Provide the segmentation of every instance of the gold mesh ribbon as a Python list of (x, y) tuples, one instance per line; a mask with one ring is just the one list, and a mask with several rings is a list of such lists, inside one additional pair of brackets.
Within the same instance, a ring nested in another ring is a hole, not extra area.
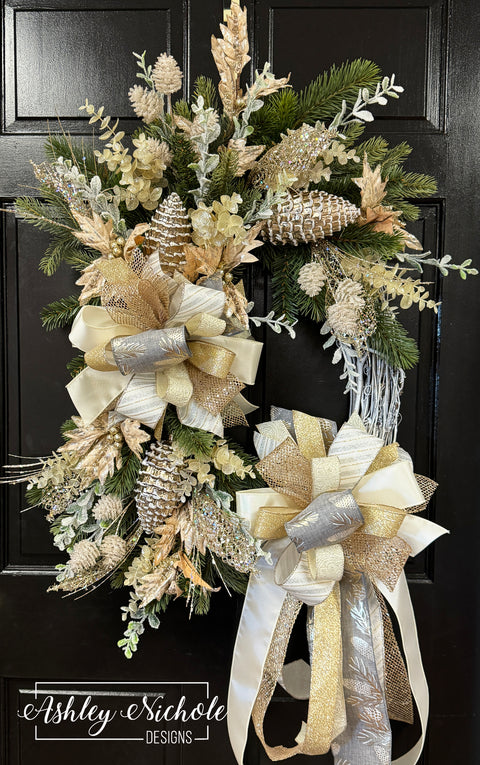
[(416, 513), (421, 512), (426, 509), (426, 508), (438, 485), (435, 481), (423, 475), (415, 474), (415, 477), (422, 493), (424, 497), (424, 502), (416, 506), (408, 508), (408, 513)]
[(202, 341), (190, 341), (188, 344), (192, 355), (189, 360), (191, 364), (207, 374), (221, 378), (226, 378), (235, 359), (235, 353), (229, 349), (206, 342)]
[(144, 330), (162, 328), (167, 320), (170, 295), (170, 280), (164, 275), (157, 274), (143, 262), (127, 264), (123, 259), (97, 261), (96, 266), (106, 280), (102, 293), (102, 304), (116, 323), (128, 326), (134, 326)]
[(245, 414), (241, 408), (236, 402), (232, 400), (225, 407), (221, 412), (222, 422), (225, 428), (229, 428), (239, 426), (248, 426), (248, 421)]
[(411, 552), (411, 548), (404, 540), (397, 536), (391, 539), (365, 534), (360, 531), (353, 534), (342, 542), (345, 559), (345, 570), (354, 573), (364, 572), (371, 578), (376, 578), (380, 580), (393, 592), (401, 573)]
[(394, 443), (384, 446), (380, 449), (365, 473), (367, 475), (391, 465), (398, 459), (398, 445), (395, 441)]
[(396, 536), (402, 524), (405, 517), (405, 512), (396, 508), (383, 505), (366, 505), (360, 504), (359, 506), (364, 520), (364, 524), (362, 528), (363, 533), (386, 538), (392, 538)]
[(301, 509), (310, 503), (312, 496), (312, 479), (310, 462), (300, 451), (293, 439), (287, 438), (268, 455), (257, 463), (258, 471), (270, 487), (297, 500)]
[(305, 458), (309, 459), (326, 457), (326, 452), (323, 437), (322, 429), (318, 418), (294, 410), (292, 414), (298, 447)]
[(266, 539), (270, 540), (282, 538), (286, 536), (285, 523), (293, 519), (299, 512), (299, 508), (269, 507), (261, 507), (256, 516), (252, 534), (259, 539)]
[(245, 388), (245, 384), (239, 381), (235, 376), (228, 374), (226, 378), (222, 378), (210, 375), (197, 368), (190, 363), (186, 363), (186, 367), (193, 386), (193, 397), (196, 402), (215, 415), (221, 413), (225, 407), (239, 392)]
[(390, 615), (383, 596), (375, 586), (375, 591), (380, 605), (383, 623), (385, 666), (385, 694), (389, 718), (411, 724), (414, 720), (412, 695), (407, 671), (394, 631)]
[(258, 736), (271, 760), (278, 761), (289, 758), (297, 754), (318, 755), (328, 752), (337, 727), (338, 701), (341, 690), (342, 656), (340, 591), (337, 583), (334, 589), (324, 602), (314, 607), (313, 650), (309, 706), (306, 726), (302, 726), (301, 742), (292, 747), (278, 746), (269, 746), (265, 741), (263, 729), (264, 717), (274, 691), (276, 683), (283, 666), (291, 632), (302, 603), (288, 593), (279, 616), (265, 665), (261, 683), (252, 714), (252, 719)]

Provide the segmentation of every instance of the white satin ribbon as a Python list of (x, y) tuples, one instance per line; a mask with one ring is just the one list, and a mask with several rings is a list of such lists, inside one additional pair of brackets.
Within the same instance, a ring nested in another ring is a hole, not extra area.
[(267, 543), (266, 549), (271, 554), (274, 564), (268, 564), (265, 558), (260, 558), (257, 563), (258, 572), (250, 577), (239, 626), (233, 656), (227, 707), (227, 724), (231, 743), (238, 765), (242, 765), (245, 746), (247, 740), (249, 723), (256, 697), (261, 683), (264, 667), (277, 621), (287, 593), (274, 583), (274, 565), (280, 554), (289, 542), (288, 538)]

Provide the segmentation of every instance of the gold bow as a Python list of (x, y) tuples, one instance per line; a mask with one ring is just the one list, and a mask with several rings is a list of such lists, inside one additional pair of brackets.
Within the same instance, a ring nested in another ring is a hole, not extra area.
[(176, 406), (182, 422), (223, 435), (223, 415), (228, 410), (230, 423), (244, 421), (244, 413), (252, 409), (239, 393), (246, 385), (254, 381), (262, 345), (249, 339), (225, 336), (226, 322), (221, 318), (226, 300), (223, 292), (196, 285), (155, 272), (145, 260), (128, 263), (118, 260), (101, 262), (99, 266), (105, 279), (102, 301), (103, 307), (84, 306), (76, 317), (70, 336), (73, 345), (84, 350), (88, 368), (74, 379), (67, 388), (84, 421), (91, 422), (119, 396), (115, 408), (122, 415), (132, 417), (153, 428), (162, 418), (168, 402)]
[[(256, 467), (270, 488), (237, 493), (238, 511), (249, 522), (253, 534), (267, 541), (288, 536), (292, 541), (284, 548), (275, 565), (275, 582), (288, 592), (284, 620), (290, 619), (291, 627), (278, 626), (272, 645), (277, 641), (274, 652), (267, 660), (266, 669), (252, 714), (255, 727), (270, 758), (277, 761), (301, 752), (312, 755), (326, 753), (346, 724), (345, 704), (343, 690), (341, 616), (339, 583), (344, 577), (365, 574), (393, 590), (412, 549), (398, 533), (407, 515), (425, 507), (425, 499), (416, 481), (410, 462), (395, 444), (383, 446), (381, 440), (368, 434), (358, 416), (352, 416), (334, 438), (333, 423), (299, 412), (285, 412), (290, 421), (275, 421), (261, 424), (255, 438), (260, 460)], [(311, 683), (308, 717), (295, 748), (269, 747), (263, 738), (263, 720), (274, 686), (267, 675), (273, 667), (283, 663), (279, 658), (286, 648), (299, 601), (313, 606)], [(403, 687), (390, 693), (392, 699), (406, 691)], [(405, 717), (411, 717), (411, 695)], [(398, 649), (390, 629), (389, 635)]]

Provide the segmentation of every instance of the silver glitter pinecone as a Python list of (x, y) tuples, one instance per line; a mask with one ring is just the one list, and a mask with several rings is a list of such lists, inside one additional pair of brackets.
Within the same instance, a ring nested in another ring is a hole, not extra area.
[(179, 507), (182, 501), (182, 479), (180, 472), (183, 462), (175, 457), (169, 443), (156, 441), (147, 452), (143, 460), (135, 493), (138, 517), (143, 529), (148, 533), (153, 533), (156, 528)]
[(321, 191), (290, 192), (280, 204), (273, 208), (273, 215), (265, 222), (264, 237), (273, 242), (297, 245), (301, 243), (314, 242), (341, 230), (344, 226), (355, 221), (360, 214), (360, 210), (353, 204), (341, 197)]

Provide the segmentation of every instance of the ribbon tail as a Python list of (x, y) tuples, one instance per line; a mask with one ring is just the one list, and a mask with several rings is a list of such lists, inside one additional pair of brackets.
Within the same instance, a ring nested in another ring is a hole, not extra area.
[(393, 761), (392, 765), (416, 765), (419, 759), (424, 746), (429, 710), (429, 695), (428, 686), (423, 667), (420, 650), (414, 613), (405, 574), (402, 573), (393, 592), (389, 591), (379, 580), (374, 583), (392, 608), (398, 620), (406, 661), (410, 684), (419, 714), (421, 726), (421, 737), (411, 750), (399, 758)]
[(346, 717), (346, 728), (332, 744), (335, 765), (346, 762), (358, 765), (386, 765), (391, 763), (391, 732), (384, 691), (377, 669), (369, 606), (372, 585), (363, 574), (360, 579), (344, 578), (341, 583), (342, 613), (343, 664)]
[[(227, 722), (231, 745), (238, 765), (243, 765), (243, 759), (248, 733), (249, 722), (262, 679), (264, 667), (275, 628), (287, 594), (284, 590), (276, 585), (274, 579), (274, 566), (268, 563), (263, 557), (257, 562), (258, 574), (250, 577), (239, 626), (233, 656), (228, 697)], [(283, 549), (289, 540), (283, 540), (269, 544), (269, 549), (274, 555)]]

